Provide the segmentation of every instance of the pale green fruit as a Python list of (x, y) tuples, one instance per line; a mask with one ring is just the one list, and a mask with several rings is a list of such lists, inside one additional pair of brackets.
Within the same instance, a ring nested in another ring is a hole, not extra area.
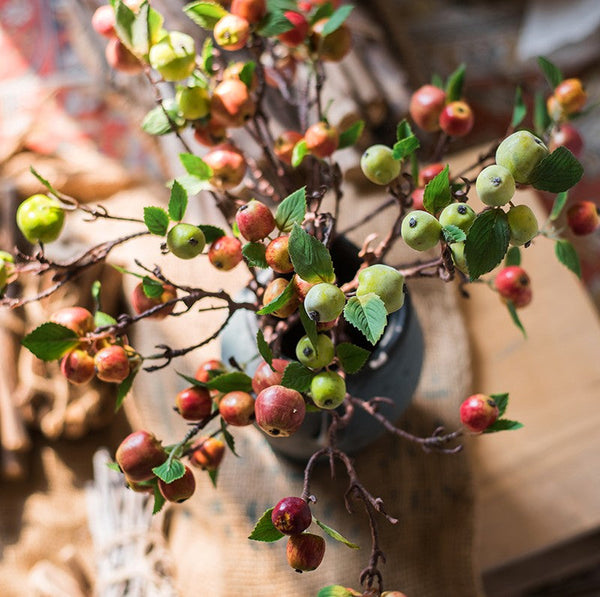
[(182, 117), (188, 120), (195, 120), (206, 117), (210, 111), (210, 98), (207, 90), (198, 86), (193, 87), (180, 87), (176, 94), (176, 101), (178, 110)]
[(333, 284), (325, 283), (319, 283), (309, 289), (304, 300), (304, 306), (306, 311), (310, 318), (318, 322), (327, 322), (335, 320), (342, 312), (346, 302), (346, 298), (342, 290)]
[(496, 163), (504, 167), (510, 171), (513, 176), (515, 181), (522, 184), (529, 184), (531, 175), (534, 169), (539, 162), (550, 153), (543, 141), (531, 133), (523, 130), (514, 133), (501, 142), (496, 152)]
[(0, 293), (2, 292), (6, 284), (8, 276), (7, 265), (4, 261), (5, 260), (0, 259)]
[(201, 229), (191, 224), (179, 223), (174, 226), (168, 233), (167, 238), (167, 245), (170, 251), (176, 256), (182, 259), (190, 259), (195, 257), (203, 251), (206, 242), (205, 237)]
[(476, 180), (476, 190), (479, 197), (484, 204), (491, 206), (502, 206), (509, 202), (515, 193), (515, 179), (508, 169), (500, 165), (495, 164), (487, 167), (481, 171)]
[(465, 247), (464, 242), (458, 242), (450, 245), (450, 249), (452, 254), (452, 257), (455, 267), (460, 271), (466, 275), (469, 275), (468, 270), (467, 263), (465, 255)]
[(519, 205), (510, 208), (507, 214), (508, 223), (510, 231), (510, 243), (515, 246), (521, 246), (532, 240), (538, 234), (538, 222), (532, 210), (527, 205)]
[(470, 206), (465, 203), (452, 203), (443, 209), (439, 217), (439, 222), (443, 227), (451, 225), (459, 227), (463, 232), (467, 233), (475, 220), (476, 214), (474, 210)]
[(174, 31), (165, 36), (157, 43), (150, 48), (149, 57), (150, 65), (161, 74), (166, 81), (177, 81), (182, 80), (190, 76), (195, 67), (195, 44), (193, 38), (186, 34), (180, 32)]
[(401, 168), (401, 161), (393, 158), (393, 150), (388, 146), (381, 144), (377, 144), (368, 148), (362, 155), (360, 163), (361, 168), (366, 178), (372, 182), (379, 185), (387, 185), (399, 176)]
[(346, 394), (346, 385), (345, 381), (338, 373), (331, 371), (324, 371), (314, 376), (311, 382), (311, 395), (315, 405), (323, 409), (336, 409), (343, 401)]
[(430, 213), (420, 210), (415, 210), (407, 215), (402, 222), (401, 233), (403, 239), (409, 247), (419, 251), (424, 251), (432, 248), (438, 244), (440, 240), (442, 227), (438, 220)]
[(404, 276), (392, 267), (381, 264), (375, 264), (360, 271), (358, 275), (358, 285), (356, 293), (358, 297), (371, 293), (375, 293), (383, 301), (388, 314), (398, 310), (404, 305)]
[(58, 200), (42, 194), (35, 194), (22, 202), (17, 210), (16, 217), (17, 225), (25, 237), (29, 242), (34, 243), (38, 241), (42, 243), (49, 243), (55, 241), (59, 236), (64, 225), (65, 213)]
[(0, 259), (4, 261), (6, 263), (14, 263), (14, 259), (13, 255), (12, 255), (6, 251), (4, 251), (0, 250)]
[(315, 370), (321, 369), (331, 363), (335, 354), (334, 346), (332, 340), (325, 334), (319, 334), (317, 337), (317, 345), (315, 350), (307, 335), (301, 338), (296, 347), (296, 356), (300, 362), (306, 367)]

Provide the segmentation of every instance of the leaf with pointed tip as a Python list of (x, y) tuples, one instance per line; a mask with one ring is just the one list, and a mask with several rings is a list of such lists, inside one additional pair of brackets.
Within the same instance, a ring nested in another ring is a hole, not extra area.
[(269, 345), (266, 341), (263, 333), (261, 329), (258, 329), (256, 337), (257, 345), (260, 354), (264, 360), (264, 361), (268, 363), (272, 370), (274, 370), (272, 366), (273, 358), (273, 353)]
[(499, 410), (499, 417), (503, 416), (507, 408), (509, 400), (509, 393), (503, 393), (501, 394), (491, 394), (490, 397), (495, 401), (497, 406)]
[(169, 484), (185, 475), (185, 467), (181, 461), (175, 458), (172, 459), (168, 459), (162, 464), (152, 469), (153, 473), (160, 479), (166, 483)]
[(169, 217), (166, 211), (158, 207), (148, 206), (144, 208), (144, 221), (149, 231), (153, 234), (163, 236), (167, 233), (169, 222)]
[(477, 215), (468, 233), (465, 243), (465, 253), (467, 265), (471, 280), (475, 280), (481, 275), (490, 271), (500, 263), (506, 253), (509, 244), (510, 234), (506, 213), (500, 208), (486, 210)]
[(51, 361), (59, 359), (79, 344), (79, 337), (74, 331), (67, 327), (51, 322), (46, 322), (36, 328), (21, 340), (21, 344), (37, 357), (44, 361)]
[(298, 276), (307, 282), (312, 283), (318, 283), (322, 282), (333, 283), (335, 279), (335, 275), (332, 260), (328, 250), (325, 245), (313, 236), (309, 234), (295, 223), (289, 238), (288, 249), (291, 261)]
[(187, 207), (188, 199), (187, 193), (183, 186), (175, 179), (171, 188), (171, 192), (168, 207), (168, 212), (171, 220), (178, 222), (183, 219)]
[(513, 322), (520, 330), (525, 338), (527, 338), (526, 331), (518, 315), (516, 308), (512, 300), (507, 300), (506, 305), (510, 315)]
[(524, 425), (520, 422), (507, 419), (499, 419), (489, 427), (482, 432), (485, 433), (491, 433), (508, 430), (516, 430), (524, 427)]
[(580, 278), (582, 273), (580, 261), (577, 252), (571, 243), (566, 240), (558, 240), (555, 245), (555, 253), (559, 261)]
[(365, 123), (362, 119), (353, 124), (347, 129), (340, 133), (339, 137), (338, 150), (353, 146), (357, 142), (361, 135), (364, 129)]
[(530, 182), (536, 189), (548, 191), (554, 193), (560, 193), (566, 191), (575, 185), (580, 180), (583, 175), (583, 167), (571, 152), (565, 146), (560, 146), (538, 163), (531, 174)]
[(307, 207), (306, 200), (306, 188), (305, 186), (291, 194), (282, 201), (278, 206), (275, 215), (276, 224), (280, 231), (285, 232), (289, 232), (292, 230), (294, 223), (302, 224), (305, 216)]
[(554, 64), (543, 56), (539, 56), (537, 60), (538, 64), (551, 88), (553, 89), (557, 87), (563, 80), (563, 76), (559, 68)]
[(309, 390), (312, 379), (314, 377), (315, 373), (297, 362), (290, 362), (286, 367), (281, 381), (281, 385), (299, 392), (306, 392)]
[(336, 353), (342, 368), (346, 373), (351, 374), (358, 372), (365, 364), (370, 356), (370, 352), (360, 347), (350, 343), (346, 342), (336, 346)]
[(344, 316), (347, 321), (363, 333), (363, 334), (371, 344), (375, 345), (382, 335), (387, 323), (387, 312), (384, 303), (378, 296), (373, 293), (369, 293), (359, 297), (356, 296), (349, 299), (344, 309)]
[(352, 549), (361, 549), (357, 544), (351, 542), (334, 529), (325, 524), (313, 517), (313, 519), (317, 525), (327, 533), (331, 537), (337, 541), (342, 543), (348, 547)]
[(271, 519), (273, 508), (268, 508), (263, 514), (257, 522), (248, 538), (252, 540), (266, 542), (273, 542), (282, 539), (285, 535), (278, 530), (273, 524)]
[(514, 128), (518, 127), (525, 117), (527, 113), (527, 108), (523, 100), (521, 88), (518, 86), (515, 91), (515, 95), (513, 112), (512, 116), (511, 125)]
[(183, 10), (189, 18), (202, 28), (209, 31), (212, 31), (217, 22), (224, 16), (228, 14), (226, 9), (216, 2), (199, 1), (190, 3), (184, 6)]

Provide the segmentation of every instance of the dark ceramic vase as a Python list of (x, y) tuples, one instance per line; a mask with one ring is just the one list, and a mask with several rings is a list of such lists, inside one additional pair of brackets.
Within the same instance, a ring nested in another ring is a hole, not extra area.
[[(418, 382), (423, 361), (424, 343), (421, 329), (407, 292), (404, 307), (390, 315), (384, 334), (374, 349), (358, 333), (353, 341), (373, 351), (371, 357), (361, 371), (346, 378), (348, 392), (353, 396), (364, 399), (383, 397), (391, 399), (391, 403), (381, 403), (377, 410), (394, 423), (410, 403)], [(256, 349), (256, 335), (258, 328), (258, 319), (254, 313), (241, 310), (236, 312), (222, 334), (222, 358), (225, 363), (233, 356), (239, 364), (244, 364), (248, 374), (252, 376), (261, 359)], [(313, 453), (326, 445), (330, 414), (326, 411), (308, 413), (301, 428), (292, 436), (284, 438), (266, 437), (275, 451), (295, 460), (307, 460)], [(356, 409), (349, 424), (338, 433), (338, 448), (348, 453), (356, 453), (380, 437), (384, 431), (380, 423), (363, 410)], [(355, 246), (343, 238), (338, 240), (331, 248), (337, 278), (342, 282), (352, 279), (360, 263)], [(295, 345), (304, 332), (300, 326), (285, 337), (282, 344), (283, 357), (294, 358)]]

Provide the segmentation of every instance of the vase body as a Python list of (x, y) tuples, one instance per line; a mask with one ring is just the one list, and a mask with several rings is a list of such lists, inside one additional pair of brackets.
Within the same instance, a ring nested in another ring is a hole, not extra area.
[[(391, 401), (378, 404), (378, 411), (394, 423), (410, 403), (419, 379), (423, 360), (424, 344), (422, 332), (407, 292), (404, 307), (388, 316), (388, 323), (382, 337), (372, 351), (371, 357), (360, 372), (346, 376), (347, 390), (352, 396), (366, 400), (378, 397), (386, 397)], [(225, 363), (232, 357), (243, 366), (250, 377), (262, 360), (256, 348), (256, 336), (258, 328), (258, 317), (251, 311), (237, 310), (221, 335), (221, 356)], [(275, 451), (292, 459), (307, 460), (314, 452), (327, 445), (327, 430), (331, 416), (328, 411), (308, 412), (300, 429), (290, 437), (276, 438), (265, 436)], [(347, 426), (339, 431), (337, 447), (347, 453), (358, 452), (381, 436), (384, 432), (382, 425), (362, 409), (357, 408)], [(339, 280), (341, 268), (336, 266), (336, 253), (342, 252), (345, 266), (352, 277), (359, 263), (356, 247), (343, 239), (336, 250), (331, 249)], [(295, 359), (292, 348), (298, 340), (297, 334), (288, 342), (289, 348), (285, 351), (285, 340), (283, 358)]]

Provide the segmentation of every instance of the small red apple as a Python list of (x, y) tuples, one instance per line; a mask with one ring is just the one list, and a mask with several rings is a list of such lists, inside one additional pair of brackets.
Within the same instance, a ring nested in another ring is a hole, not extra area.
[(440, 173), (445, 169), (445, 165), (441, 163), (435, 163), (427, 166), (421, 169), (419, 173), (419, 187), (425, 187), (427, 183), (433, 179)]
[(277, 37), (280, 42), (289, 47), (296, 47), (302, 43), (306, 38), (309, 28), (309, 24), (305, 16), (297, 12), (291, 11), (286, 11), (284, 14), (285, 18), (293, 25), (293, 28), (285, 32), (278, 35)]
[(95, 374), (95, 368), (94, 359), (86, 350), (80, 349), (74, 349), (65, 355), (61, 361), (61, 371), (65, 378), (70, 382), (77, 385), (82, 385), (87, 383), (92, 380)]
[(110, 345), (98, 351), (94, 358), (97, 377), (103, 381), (113, 383), (120, 383), (126, 379), (130, 372), (130, 366), (127, 352), (122, 346), (116, 345)]
[(323, 61), (337, 62), (342, 60), (350, 51), (352, 43), (352, 36), (350, 30), (346, 24), (343, 24), (330, 34), (325, 36), (321, 33), (329, 20), (328, 18), (323, 18), (314, 23), (312, 27), (309, 41), (311, 50)]
[(160, 492), (167, 501), (178, 503), (182, 503), (191, 497), (194, 493), (196, 485), (195, 479), (192, 471), (189, 467), (185, 466), (185, 472), (183, 476), (170, 483), (166, 483), (161, 479), (158, 480), (158, 487)]
[(529, 276), (524, 269), (519, 266), (508, 266), (501, 269), (498, 273), (494, 281), (495, 286), (501, 297), (512, 302), (516, 308), (520, 308), (530, 304), (532, 297), (532, 293)]
[(211, 414), (213, 403), (212, 398), (208, 390), (202, 387), (193, 386), (180, 391), (176, 396), (175, 402), (177, 411), (185, 420), (194, 421), (199, 421), (203, 420)]
[(499, 415), (499, 410), (495, 401), (489, 396), (482, 394), (474, 394), (461, 403), (460, 414), (461, 422), (470, 430), (474, 432), (482, 432), (495, 422)]
[(241, 50), (246, 44), (250, 36), (250, 23), (243, 17), (233, 14), (227, 14), (220, 19), (215, 25), (213, 31), (215, 42), (223, 49), (229, 51)]
[(82, 307), (64, 307), (53, 313), (50, 318), (51, 322), (64, 326), (75, 332), (78, 336), (82, 336), (95, 329), (94, 317), (88, 310)]
[(240, 391), (233, 391), (225, 394), (219, 402), (219, 412), (224, 421), (228, 424), (234, 426), (248, 426), (254, 419), (254, 400), (251, 395), (246, 392)]
[(290, 566), (299, 572), (316, 570), (323, 560), (325, 549), (325, 540), (320, 536), (309, 533), (300, 533), (302, 534), (291, 535), (288, 540), (286, 551), (287, 560)]
[(303, 135), (301, 133), (294, 131), (285, 131), (275, 140), (273, 150), (276, 156), (283, 162), (288, 165), (291, 165), (293, 150), (296, 144), (303, 139)]
[(339, 134), (336, 128), (325, 121), (320, 121), (309, 127), (306, 131), (304, 137), (308, 151), (313, 155), (319, 158), (323, 159), (330, 156), (337, 148), (339, 144)]
[(226, 371), (225, 365), (220, 361), (215, 359), (211, 359), (200, 364), (198, 368), (195, 373), (195, 379), (204, 383), (207, 383), (211, 378), (223, 373)]
[(288, 250), (289, 236), (280, 236), (270, 242), (266, 249), (265, 258), (268, 264), (275, 272), (283, 274), (292, 272), (294, 268)]
[(223, 81), (215, 87), (211, 100), (211, 118), (225, 127), (242, 127), (254, 114), (256, 106), (246, 85), (240, 79), (232, 78)]
[(230, 7), (230, 12), (245, 19), (250, 23), (255, 24), (262, 20), (266, 13), (267, 9), (266, 0), (233, 0)]
[(305, 403), (301, 394), (295, 390), (279, 385), (273, 385), (261, 391), (258, 395), (255, 402), (255, 411), (256, 421), (259, 427), (268, 434), (274, 437), (285, 437), (291, 435), (297, 431), (304, 420), (305, 412)]
[(145, 481), (151, 479), (155, 476), (152, 469), (162, 464), (167, 459), (167, 455), (160, 442), (154, 435), (147, 431), (143, 430), (139, 430), (132, 433), (123, 440), (117, 449), (115, 458), (119, 466), (127, 478), (135, 482)]
[(205, 437), (199, 439), (192, 447), (191, 459), (190, 462), (203, 470), (212, 471), (216, 470), (220, 465), (225, 452), (225, 445), (223, 441), (215, 437)]
[(115, 22), (116, 22), (114, 9), (109, 3), (98, 7), (93, 14), (91, 22), (92, 28), (99, 34), (109, 39), (115, 36)]
[(108, 42), (105, 49), (105, 57), (107, 62), (110, 67), (126, 74), (138, 74), (143, 70), (143, 66), (139, 59), (117, 38), (113, 37)]
[(565, 113), (568, 115), (579, 112), (583, 109), (587, 101), (587, 94), (580, 79), (576, 78), (570, 78), (562, 81), (554, 90), (554, 97)]
[[(160, 297), (148, 297), (144, 291), (143, 283), (139, 282), (134, 289), (131, 300), (134, 311), (139, 315), (152, 308), (177, 298), (177, 291), (171, 284), (163, 284), (163, 291)], [(168, 316), (175, 309), (175, 302), (159, 310), (148, 317), (157, 320), (161, 320)]]
[[(279, 277), (272, 280), (267, 286), (263, 295), (263, 306), (266, 306), (284, 292), (288, 284), (288, 280), (281, 277)], [(286, 318), (293, 313), (294, 313), (298, 306), (299, 302), (297, 297), (294, 293), (289, 300), (282, 306), (271, 314), (274, 316), (281, 318)]]
[(443, 90), (433, 85), (428, 84), (421, 87), (412, 94), (409, 106), (409, 113), (412, 119), (419, 128), (429, 132), (434, 132), (440, 129), (439, 120), (440, 114), (444, 108), (446, 101), (446, 95)]
[(213, 266), (223, 271), (228, 271), (234, 268), (241, 262), (243, 257), (242, 252), (242, 245), (238, 238), (224, 236), (215, 240), (211, 245), (208, 254), (209, 260)]
[(276, 223), (271, 211), (265, 204), (253, 199), (246, 204), (241, 206), (236, 213), (236, 222), (242, 236), (247, 240), (251, 242), (259, 241), (265, 238), (275, 229)]
[(474, 124), (474, 116), (470, 107), (466, 102), (460, 101), (456, 101), (450, 103), (445, 106), (440, 115), (439, 120), (440, 127), (448, 136), (461, 137), (467, 135), (471, 130)]
[(231, 189), (239, 185), (242, 181), (245, 175), (247, 165), (243, 153), (236, 147), (229, 143), (224, 143), (215, 147), (203, 157), (204, 162), (210, 166), (213, 172), (210, 182), (215, 188), (226, 190)]
[(272, 523), (281, 533), (289, 535), (295, 535), (303, 532), (309, 527), (312, 521), (312, 515), (309, 507), (306, 501), (299, 497), (286, 497), (280, 500), (273, 509), (271, 516)]
[(198, 121), (193, 124), (194, 133), (194, 137), (197, 142), (208, 147), (213, 147), (226, 141), (227, 137), (227, 130), (223, 125), (211, 119), (207, 122), (202, 122)]
[(549, 147), (550, 151), (554, 151), (558, 146), (563, 146), (573, 153), (574, 157), (579, 157), (583, 151), (584, 143), (582, 136), (575, 127), (568, 123), (562, 123), (559, 128), (554, 129), (551, 135)]
[(252, 379), (252, 387), (254, 392), (258, 394), (263, 390), (274, 385), (280, 385), (285, 369), (289, 363), (289, 361), (282, 359), (272, 359), (273, 370), (271, 367), (266, 361), (262, 361), (257, 368)]
[(566, 214), (567, 218), (567, 223), (569, 227), (575, 235), (580, 236), (586, 235), (595, 231), (600, 226), (600, 218), (597, 205), (591, 201), (577, 201), (569, 207)]

